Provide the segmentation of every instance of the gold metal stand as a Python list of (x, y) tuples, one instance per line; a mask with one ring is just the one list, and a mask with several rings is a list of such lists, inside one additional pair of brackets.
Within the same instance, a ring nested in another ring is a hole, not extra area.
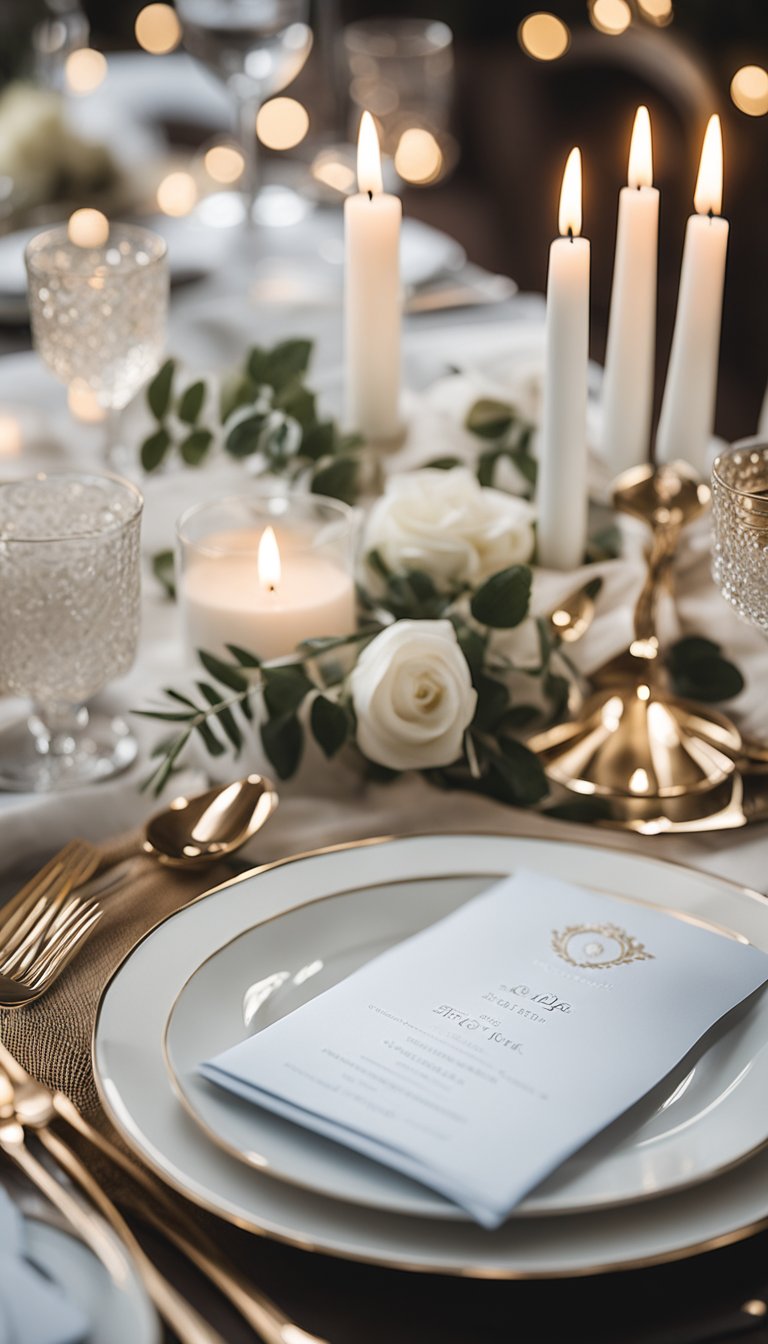
[(535, 735), (527, 744), (540, 758), (548, 778), (571, 794), (603, 799), (607, 824), (647, 832), (706, 829), (745, 824), (742, 781), (737, 768), (744, 752), (739, 730), (724, 714), (671, 695), (663, 668), (656, 622), (657, 599), (663, 586), (669, 582), (683, 527), (708, 507), (711, 491), (684, 462), (659, 467), (641, 466), (619, 476), (613, 488), (614, 508), (644, 521), (651, 529), (647, 575), (634, 612), (634, 638), (626, 651), (603, 666), (592, 679), (598, 689), (575, 719)]

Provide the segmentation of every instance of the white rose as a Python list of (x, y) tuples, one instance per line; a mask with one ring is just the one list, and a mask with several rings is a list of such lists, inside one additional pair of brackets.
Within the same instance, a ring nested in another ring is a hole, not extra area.
[(412, 568), (428, 572), (440, 588), (464, 583), (474, 585), (509, 565), (529, 560), (534, 548), (533, 507), (528, 502), (494, 489), (480, 486), (475, 476), (463, 466), (447, 470), (428, 468), (389, 477), (383, 496), (374, 505), (368, 518), (365, 537), (366, 551), (377, 550), (389, 568), (399, 573)]
[(471, 682), (470, 672), (450, 621), (444, 620), (398, 621), (381, 632), (363, 651), (351, 675), (350, 685), (357, 722), (358, 747), (370, 760), (394, 770), (422, 769), (450, 765), (461, 755), (464, 732), (474, 716), (477, 697)]

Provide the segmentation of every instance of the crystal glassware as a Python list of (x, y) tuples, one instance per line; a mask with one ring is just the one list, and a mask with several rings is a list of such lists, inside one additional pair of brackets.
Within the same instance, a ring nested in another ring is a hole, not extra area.
[(33, 708), (27, 719), (0, 731), (0, 787), (23, 791), (57, 790), (105, 778), (129, 766), (138, 749), (124, 722), (102, 713), (90, 713), (84, 704), (113, 679), (125, 674), (133, 662), (138, 637), (140, 585), (139, 543), (142, 496), (132, 483), (107, 474), (44, 474), (0, 485), (0, 683), (6, 693), (32, 700)]
[(712, 473), (713, 525), (712, 570), (714, 579), (722, 594), (741, 618), (768, 634), (768, 442), (759, 438), (740, 440), (716, 458)]
[(312, 31), (308, 23), (309, 0), (177, 0), (176, 9), (181, 22), (185, 48), (225, 84), (234, 101), (245, 167), (242, 178), (243, 216), (246, 222), (273, 222), (267, 211), (264, 221), (260, 221), (258, 181), (256, 119), (263, 102), (292, 82), (304, 66), (312, 46)]
[(107, 463), (118, 464), (117, 425), (119, 413), (159, 366), (165, 344), (169, 286), (166, 245), (164, 239), (144, 227), (111, 223), (102, 242), (95, 237), (91, 246), (72, 241), (67, 224), (40, 233), (29, 242), (25, 253), (33, 340), (38, 353), (52, 373), (64, 383), (85, 385), (107, 414)]

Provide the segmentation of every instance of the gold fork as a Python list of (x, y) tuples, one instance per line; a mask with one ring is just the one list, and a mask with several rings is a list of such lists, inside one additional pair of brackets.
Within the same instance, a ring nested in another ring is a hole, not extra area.
[(142, 1168), (91, 1125), (64, 1093), (51, 1090), (28, 1074), (0, 1041), (0, 1070), (13, 1081), (15, 1115), (23, 1126), (33, 1131), (55, 1159), (81, 1185), (84, 1168), (75, 1152), (48, 1127), (57, 1117), (89, 1142), (138, 1183), (148, 1196), (142, 1207), (142, 1215), (179, 1248), (231, 1303), (267, 1344), (328, 1344), (325, 1340), (305, 1331), (291, 1320), (270, 1298), (253, 1286), (247, 1278), (227, 1264), (200, 1228), (176, 1206), (169, 1210), (167, 1224), (162, 1217), (163, 1193)]
[(102, 910), (96, 901), (73, 894), (73, 889), (91, 877), (100, 861), (98, 850), (82, 841), (73, 841), (55, 856), (5, 907), (0, 932), (0, 1007), (17, 1007), (33, 1001), (48, 989), (101, 918)]

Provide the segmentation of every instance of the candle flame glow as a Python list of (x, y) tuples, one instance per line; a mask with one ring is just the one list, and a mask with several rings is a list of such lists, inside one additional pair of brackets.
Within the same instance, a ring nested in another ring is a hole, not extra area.
[(580, 148), (574, 147), (569, 154), (563, 177), (559, 207), (559, 231), (562, 236), (580, 236), (582, 224), (582, 169)]
[(358, 191), (373, 194), (380, 194), (383, 190), (380, 149), (376, 126), (372, 116), (368, 111), (364, 111), (361, 118), (358, 141), (357, 162)]
[(711, 116), (705, 133), (694, 197), (695, 210), (699, 214), (707, 214), (720, 215), (722, 208), (723, 176), (723, 148), (721, 127), (719, 115)]
[(628, 173), (628, 185), (633, 188), (651, 187), (653, 183), (652, 139), (650, 117), (647, 107), (640, 105), (637, 110), (634, 123), (630, 147)]
[(281, 562), (278, 543), (272, 526), (267, 526), (262, 535), (258, 546), (257, 561), (258, 579), (262, 588), (268, 591), (274, 591), (279, 585), (281, 578)]

